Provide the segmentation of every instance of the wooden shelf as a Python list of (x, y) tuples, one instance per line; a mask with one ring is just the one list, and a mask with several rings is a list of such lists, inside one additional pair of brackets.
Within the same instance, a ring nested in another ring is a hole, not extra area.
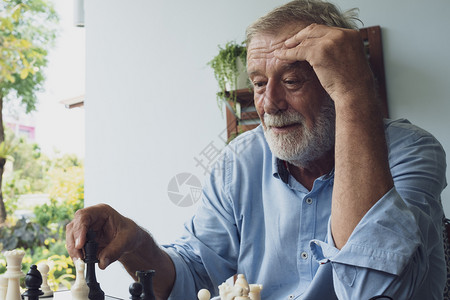
[[(226, 107), (227, 131), (227, 137), (229, 141), (241, 133), (252, 129), (256, 128), (260, 123), (259, 117), (256, 111), (253, 100), (253, 91), (247, 88), (230, 92), (226, 92), (226, 99), (233, 99), (233, 100), (227, 100)], [(236, 93), (236, 102), (234, 102), (234, 95), (233, 93)]]

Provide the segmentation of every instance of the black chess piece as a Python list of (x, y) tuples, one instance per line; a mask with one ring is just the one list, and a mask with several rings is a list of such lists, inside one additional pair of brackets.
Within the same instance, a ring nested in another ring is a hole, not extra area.
[(85, 258), (84, 260), (86, 264), (86, 282), (89, 288), (89, 292), (88, 297), (91, 300), (105, 300), (105, 295), (103, 291), (102, 291), (98, 282), (97, 281), (95, 271), (95, 264), (99, 262), (97, 256), (98, 245), (96, 241), (96, 235), (94, 231), (89, 230), (87, 234), (87, 241), (84, 246)]
[(38, 270), (36, 265), (31, 265), (30, 269), (26, 275), (25, 278), (25, 283), (27, 290), (22, 295), (24, 299), (33, 300), (38, 300), (40, 295), (44, 294), (40, 288), (42, 284), (43, 280), (41, 274)]
[(141, 300), (156, 300), (153, 289), (153, 279), (152, 279), (155, 273), (155, 270), (148, 270), (144, 271), (137, 271), (136, 274), (138, 278), (138, 281), (142, 284), (143, 288), (143, 292), (141, 296)]
[(130, 299), (133, 300), (139, 300), (141, 299), (141, 295), (143, 291), (143, 287), (141, 283), (139, 282), (133, 282), (129, 287), (129, 291), (131, 295)]

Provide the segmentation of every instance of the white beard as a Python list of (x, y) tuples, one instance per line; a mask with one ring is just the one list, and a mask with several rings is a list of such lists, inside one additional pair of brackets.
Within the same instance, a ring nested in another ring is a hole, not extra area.
[[(330, 99), (321, 109), (315, 123), (312, 128), (307, 128), (304, 116), (298, 112), (290, 109), (274, 115), (264, 114), (264, 120), (265, 126), (264, 131), (265, 137), (272, 152), (275, 156), (292, 164), (299, 167), (308, 167), (310, 163), (319, 158), (334, 147), (335, 143), (335, 109), (333, 101)], [(272, 131), (271, 126), (285, 126), (292, 124), (301, 124), (287, 133), (279, 134)]]

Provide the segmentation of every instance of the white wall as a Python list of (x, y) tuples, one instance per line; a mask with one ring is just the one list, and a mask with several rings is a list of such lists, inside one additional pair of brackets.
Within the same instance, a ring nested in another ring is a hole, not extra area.
[[(217, 53), (217, 45), (232, 40), (243, 40), (246, 26), (256, 18), (274, 7), (288, 1), (258, 0), (199, 1), (96, 0), (86, 2), (86, 40), (87, 48), (86, 103), (86, 204), (91, 205), (100, 202), (106, 202), (150, 230), (159, 242), (168, 242), (177, 236), (183, 223), (195, 210), (195, 206), (184, 208), (174, 205), (169, 199), (167, 192), (169, 181), (178, 173), (187, 172), (203, 179), (203, 169), (196, 165), (194, 158), (201, 158), (201, 152), (212, 142), (215, 147), (220, 149), (224, 146), (220, 139), (226, 124), (215, 102), (216, 84), (211, 69), (205, 65)], [(450, 2), (445, 0), (421, 1), (402, 0), (354, 1), (335, 1), (344, 9), (360, 6), (360, 16), (365, 26), (382, 25), (389, 106), (392, 118), (405, 117), (435, 134), (449, 152), (450, 138), (447, 133), (450, 123), (448, 116), (450, 88), (447, 73), (450, 69), (450, 42), (448, 38)], [(100, 272), (99, 281), (107, 293), (126, 298), (131, 280), (116, 263), (106, 271)], [(450, 216), (449, 192), (445, 190), (446, 210)]]

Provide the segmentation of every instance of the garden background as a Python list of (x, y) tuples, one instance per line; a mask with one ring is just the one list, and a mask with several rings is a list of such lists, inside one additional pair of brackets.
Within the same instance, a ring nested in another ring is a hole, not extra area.
[[(77, 96), (84, 92), (84, 30), (73, 26), (73, 2), (64, 0), (1, 0), (0, 5), (0, 123), (0, 154), (2, 174), (0, 174), (0, 198), (5, 205), (6, 219), (0, 223), (0, 275), (6, 271), (6, 261), (1, 253), (5, 251), (19, 248), (27, 251), (23, 261), (23, 272), (27, 272), (31, 264), (36, 264), (45, 260), (50, 266), (49, 282), (54, 290), (63, 285), (69, 287), (71, 282), (75, 277), (74, 267), (65, 247), (65, 226), (72, 218), (75, 211), (84, 206), (84, 110), (78, 109), (69, 111), (60, 101)], [(10, 130), (7, 118), (8, 114), (16, 116), (26, 114), (35, 120), (36, 135), (30, 139), (20, 134), (20, 130)]]

